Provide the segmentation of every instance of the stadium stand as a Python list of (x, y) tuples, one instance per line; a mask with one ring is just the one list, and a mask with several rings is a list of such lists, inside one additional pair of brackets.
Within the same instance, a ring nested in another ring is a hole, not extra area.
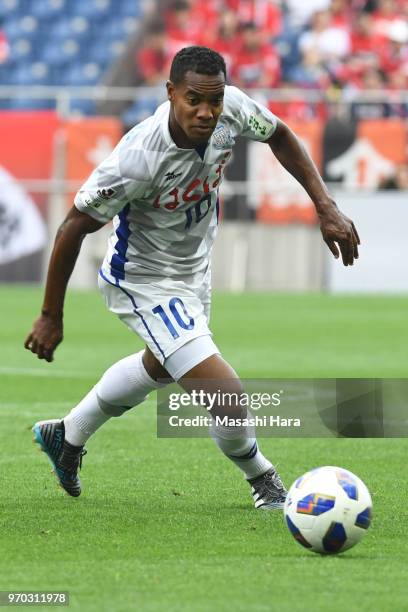
[[(0, 12), (5, 36), (9, 42), (11, 49), (7, 60), (0, 65), (0, 85), (29, 85), (73, 86), (90, 85), (100, 83), (106, 70), (123, 51), (127, 40), (134, 30), (143, 13), (143, 0), (89, 0), (85, 2), (73, 0), (0, 0)], [(50, 107), (49, 101), (33, 100), (21, 100), (17, 97), (8, 101), (11, 108), (27, 108)], [(84, 103), (72, 105), (87, 113), (94, 112), (94, 104)]]
[[(334, 100), (340, 91), (352, 97), (357, 93), (379, 89), (386, 91), (407, 90), (408, 83), (408, 0), (311, 0), (304, 2), (289, 0), (180, 0), (173, 1), (117, 0), (0, 0), (0, 85), (92, 86), (102, 82), (108, 85), (163, 85), (171, 57), (183, 46), (190, 44), (205, 44), (218, 50), (226, 56), (232, 82), (246, 88), (252, 87), (318, 89)], [(367, 103), (357, 108), (357, 116), (408, 116), (407, 104), (382, 104), (374, 108)], [(306, 104), (298, 97), (282, 107), (283, 116), (308, 117), (321, 115), (321, 105)], [(158, 99), (153, 95), (123, 108), (125, 122), (139, 120), (151, 112)], [(23, 100), (17, 96), (7, 102), (1, 99), (1, 107), (22, 108), (51, 107), (51, 100)], [(70, 108), (85, 115), (97, 112), (95, 104), (78, 99)], [(113, 70), (126, 57), (134, 64), (126, 70)]]
[[(150, 71), (146, 83), (156, 79), (160, 80), (170, 57), (184, 44), (190, 44), (193, 37), (195, 43), (209, 45), (224, 54), (229, 65), (231, 82), (245, 88), (258, 87), (317, 90), (325, 94), (329, 101), (336, 101), (342, 92), (347, 100), (362, 92), (406, 90), (408, 86), (408, 0), (311, 0), (303, 3), (296, 0), (206, 0), (190, 1), (184, 0), (170, 3), (163, 3), (164, 15), (163, 23), (167, 34), (167, 41), (162, 43), (162, 61), (155, 75)], [(302, 98), (296, 97), (287, 104), (269, 103), (272, 110), (279, 110), (282, 117), (305, 118), (325, 116), (323, 104), (306, 104)], [(366, 102), (355, 106), (356, 117), (408, 116), (407, 104), (394, 105)], [(144, 56), (149, 55), (149, 40), (143, 47)]]

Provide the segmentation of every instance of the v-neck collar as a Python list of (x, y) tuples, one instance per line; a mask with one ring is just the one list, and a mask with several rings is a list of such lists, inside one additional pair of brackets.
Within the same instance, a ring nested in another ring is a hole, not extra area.
[(202, 160), (204, 160), (205, 153), (208, 145), (208, 140), (207, 142), (196, 146), (194, 150), (196, 151)]
[(205, 153), (209, 143), (209, 140), (207, 143), (201, 144), (196, 147), (188, 148), (182, 148), (177, 146), (171, 135), (169, 127), (170, 109), (170, 103), (169, 101), (167, 111), (165, 114), (164, 119), (162, 123), (163, 135), (167, 145), (170, 147), (174, 148), (178, 151), (182, 151), (188, 153), (193, 152), (198, 154), (203, 161), (204, 159)]

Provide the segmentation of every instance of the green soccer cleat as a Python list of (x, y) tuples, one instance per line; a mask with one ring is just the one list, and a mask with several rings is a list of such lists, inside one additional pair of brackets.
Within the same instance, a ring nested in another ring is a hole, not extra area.
[(264, 474), (248, 480), (248, 481), (251, 486), (251, 490), (254, 501), (255, 508), (259, 509), (268, 510), (283, 509), (287, 494), (287, 491), (283, 484), (279, 475), (273, 466)]
[(33, 441), (40, 445), (41, 450), (46, 453), (54, 469), (55, 474), (61, 487), (70, 495), (77, 498), (81, 493), (81, 484), (77, 473), (82, 464), (82, 457), (88, 452), (81, 446), (73, 446), (65, 440), (65, 429), (63, 420), (52, 419), (50, 420), (37, 422), (33, 427), (34, 437)]

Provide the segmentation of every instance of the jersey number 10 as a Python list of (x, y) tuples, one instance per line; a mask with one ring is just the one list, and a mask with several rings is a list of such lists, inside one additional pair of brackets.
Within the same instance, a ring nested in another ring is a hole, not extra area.
[[(211, 208), (211, 195), (209, 194), (203, 197), (193, 206), (185, 211), (186, 216), (186, 220), (185, 229), (190, 229), (193, 221), (193, 214), (195, 218), (195, 223), (199, 223), (203, 219), (206, 217)], [(201, 206), (205, 203), (204, 207)]]
[[(179, 327), (185, 330), (190, 330), (194, 328), (194, 319), (188, 314), (183, 302), (180, 298), (174, 297), (170, 299), (168, 306), (170, 311)], [(169, 316), (161, 305), (159, 305), (152, 309), (153, 314), (159, 315), (174, 339), (179, 338), (179, 334), (176, 330)], [(187, 320), (187, 321), (182, 317), (184, 316)], [(181, 307), (182, 313), (179, 310)]]

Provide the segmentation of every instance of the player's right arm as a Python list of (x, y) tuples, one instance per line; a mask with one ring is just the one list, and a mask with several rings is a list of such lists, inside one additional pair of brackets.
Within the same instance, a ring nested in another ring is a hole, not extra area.
[(79, 253), (82, 242), (85, 236), (98, 230), (120, 212), (129, 201), (142, 196), (150, 183), (150, 171), (145, 157), (140, 127), (144, 124), (140, 124), (136, 128), (124, 136), (109, 156), (95, 169), (76, 195), (73, 207), (60, 227), (57, 234), (49, 265), (41, 316), (34, 322), (33, 329), (25, 341), (25, 348), (32, 351), (40, 359), (52, 361), (54, 352), (63, 337), (63, 313), (64, 301), (67, 285)]
[(40, 317), (34, 322), (33, 327), (24, 344), (25, 348), (37, 355), (39, 359), (44, 359), (49, 362), (53, 361), (53, 353), (63, 338), (63, 311), (65, 295), (68, 282), (74, 268), (83, 240), (87, 234), (92, 233), (101, 228), (104, 224), (88, 215), (80, 212), (74, 205), (58, 230), (55, 241), (49, 265), (44, 298)]

